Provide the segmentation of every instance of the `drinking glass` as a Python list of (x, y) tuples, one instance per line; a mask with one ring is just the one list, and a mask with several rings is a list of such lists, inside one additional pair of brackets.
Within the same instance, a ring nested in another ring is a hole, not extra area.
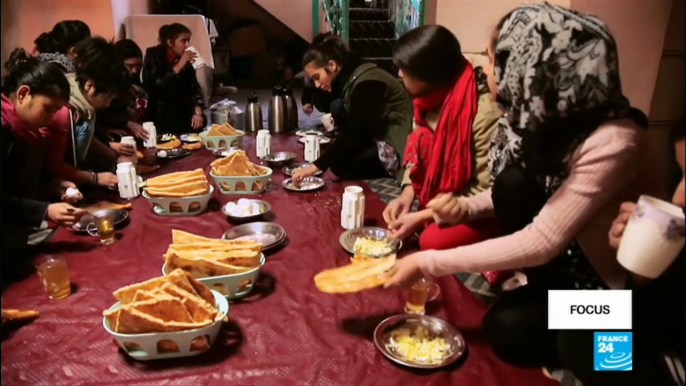
[(61, 299), (71, 295), (71, 287), (68, 269), (66, 261), (63, 257), (48, 255), (39, 258), (36, 262), (37, 272), (46, 292), (51, 299)]
[(414, 284), (409, 291), (407, 301), (405, 307), (405, 313), (424, 315), (425, 313), (425, 306), (433, 283), (429, 280), (425, 278), (422, 278)]
[(88, 233), (93, 236), (99, 236), (102, 245), (109, 245), (116, 242), (114, 221), (111, 215), (103, 215), (101, 216), (97, 216), (92, 223), (88, 224), (87, 229)]

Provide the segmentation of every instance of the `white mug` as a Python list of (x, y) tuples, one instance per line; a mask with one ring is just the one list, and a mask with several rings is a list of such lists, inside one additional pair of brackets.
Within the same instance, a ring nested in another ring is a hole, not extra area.
[(304, 157), (305, 161), (312, 163), (316, 161), (320, 156), (320, 138), (318, 134), (307, 134), (305, 137), (305, 142)]
[(198, 69), (204, 66), (205, 66), (205, 62), (200, 56), (199, 51), (193, 46), (191, 46), (186, 49), (186, 51), (190, 51), (194, 52), (198, 55), (197, 58), (192, 61), (192, 65), (194, 69)]
[(685, 222), (683, 209), (668, 202), (652, 197), (643, 195), (638, 199), (637, 206), (624, 231), (617, 254), (618, 262), (629, 271), (648, 278), (657, 278), (664, 272), (679, 254), (685, 243)]
[(262, 158), (267, 156), (267, 155), (271, 154), (271, 136), (268, 130), (262, 129), (264, 130), (259, 130), (256, 139), (256, 154), (258, 158)]

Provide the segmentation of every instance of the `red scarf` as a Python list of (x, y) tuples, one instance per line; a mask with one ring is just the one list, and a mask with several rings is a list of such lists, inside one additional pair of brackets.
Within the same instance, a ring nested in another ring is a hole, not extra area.
[[(405, 155), (405, 161), (414, 164), (410, 174), (422, 208), (439, 193), (454, 193), (463, 189), (472, 177), (472, 127), (477, 110), (477, 95), (475, 75), (472, 65), (465, 60), (465, 68), (452, 88), (441, 89), (429, 95), (414, 99), (414, 115), (418, 128), (410, 135)], [(430, 129), (426, 120), (426, 114), (442, 106), (435, 133)]]
[(11, 131), (11, 135), (15, 138), (23, 141), (30, 145), (34, 145), (40, 142), (41, 138), (39, 130), (25, 123), (22, 120), (17, 113), (13, 103), (11, 99), (3, 94), (1, 98), (1, 115), (3, 128), (9, 128)]

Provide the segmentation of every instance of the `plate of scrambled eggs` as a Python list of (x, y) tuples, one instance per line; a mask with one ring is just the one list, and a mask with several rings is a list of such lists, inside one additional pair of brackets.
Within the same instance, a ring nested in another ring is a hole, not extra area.
[(398, 251), (402, 246), (402, 241), (392, 239), (388, 230), (377, 227), (363, 227), (346, 231), (340, 236), (339, 240), (342, 247), (348, 252), (357, 256), (362, 256), (374, 258), (387, 256)]
[(466, 352), (466, 344), (461, 334), (453, 327), (443, 320), (432, 316), (404, 314), (391, 317), (384, 320), (376, 328), (374, 334), (374, 343), (384, 356), (395, 362), (409, 367), (427, 369), (439, 368), (453, 363)]

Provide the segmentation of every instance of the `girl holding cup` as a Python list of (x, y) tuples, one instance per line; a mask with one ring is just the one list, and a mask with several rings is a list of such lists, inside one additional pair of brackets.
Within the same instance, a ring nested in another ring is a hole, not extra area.
[(174, 23), (162, 26), (159, 31), (159, 45), (147, 49), (143, 66), (143, 85), (149, 96), (149, 114), (157, 129), (163, 133), (182, 134), (194, 130), (199, 130), (207, 126), (207, 119), (203, 112), (204, 104), (201, 88), (197, 78), (196, 71), (193, 66), (193, 62), (199, 59), (197, 52), (190, 48), (191, 32), (185, 25)]

